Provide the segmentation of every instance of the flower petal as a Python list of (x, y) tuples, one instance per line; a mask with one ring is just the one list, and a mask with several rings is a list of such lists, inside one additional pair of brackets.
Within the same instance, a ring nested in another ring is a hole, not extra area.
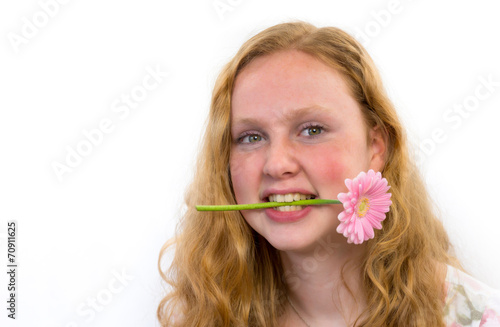
[[(348, 243), (359, 244), (374, 237), (374, 229), (382, 229), (381, 222), (386, 219), (386, 213), (389, 212), (392, 201), (390, 200), (391, 194), (387, 192), (390, 188), (386, 179), (382, 177), (381, 173), (370, 169), (367, 173), (361, 172), (353, 179), (346, 179), (345, 184), (350, 192), (346, 193), (339, 193), (338, 198), (344, 206), (344, 210), (338, 216), (340, 223), (337, 228), (337, 232), (342, 233), (347, 239)], [(363, 198), (363, 211), (358, 214), (358, 205)]]

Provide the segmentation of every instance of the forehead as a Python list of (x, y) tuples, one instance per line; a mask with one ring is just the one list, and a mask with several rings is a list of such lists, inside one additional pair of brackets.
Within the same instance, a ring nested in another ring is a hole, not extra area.
[(298, 109), (320, 107), (333, 109), (337, 113), (342, 114), (359, 107), (358, 103), (354, 100), (349, 89), (342, 76), (338, 71), (312, 56), (303, 52), (293, 50), (289, 50), (259, 57), (250, 62), (238, 75), (236, 79), (232, 96), (231, 111), (232, 120), (237, 119), (242, 119), (249, 115), (256, 116), (261, 115), (261, 119), (270, 119), (274, 116), (285, 116)]

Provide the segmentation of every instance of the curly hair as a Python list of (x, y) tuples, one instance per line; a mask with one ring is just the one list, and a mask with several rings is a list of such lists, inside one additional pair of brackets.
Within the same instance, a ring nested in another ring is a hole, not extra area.
[[(366, 297), (367, 308), (357, 319), (354, 326), (443, 326), (443, 281), (437, 277), (439, 264), (460, 265), (453, 255), (447, 233), (433, 211), (433, 207), (419, 173), (411, 157), (403, 127), (383, 87), (381, 78), (369, 54), (352, 36), (335, 27), (318, 28), (305, 22), (290, 22), (276, 25), (264, 30), (247, 41), (224, 67), (215, 84), (206, 129), (193, 180), (185, 195), (187, 209), (178, 226), (177, 236), (162, 248), (158, 265), (163, 279), (170, 285), (170, 290), (158, 306), (157, 315), (162, 326), (278, 326), (279, 317), (284, 312), (286, 288), (279, 254), (266, 240), (252, 230), (239, 212), (196, 212), (195, 204), (236, 204), (228, 167), (231, 141), (230, 127), (231, 98), (236, 76), (253, 59), (280, 51), (297, 50), (311, 55), (340, 72), (361, 108), (368, 127), (380, 127), (387, 137), (388, 146), (387, 159), (382, 173), (391, 186), (393, 203), (381, 230), (369, 242), (362, 268), (364, 293)], [(175, 253), (171, 266), (164, 272), (160, 262), (167, 248), (175, 244)]]

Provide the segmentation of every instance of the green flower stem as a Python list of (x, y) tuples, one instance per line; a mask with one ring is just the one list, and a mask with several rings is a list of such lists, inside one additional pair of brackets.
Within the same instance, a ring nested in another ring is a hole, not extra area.
[(293, 205), (298, 206), (317, 205), (332, 204), (341, 204), (340, 200), (322, 199), (312, 199), (308, 200), (301, 200), (290, 202), (269, 202), (249, 204), (229, 205), (197, 205), (196, 208), (199, 211), (223, 211), (246, 210), (259, 209), (275, 207), (282, 206), (289, 206)]

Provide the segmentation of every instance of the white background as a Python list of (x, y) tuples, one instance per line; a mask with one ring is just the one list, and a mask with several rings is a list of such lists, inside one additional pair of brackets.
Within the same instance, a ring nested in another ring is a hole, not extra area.
[[(357, 35), (370, 52), (381, 72), (388, 91), (398, 110), (421, 162), (423, 174), (459, 256), (470, 273), (494, 287), (500, 288), (500, 244), (499, 165), (500, 79), (499, 6), (497, 1), (331, 1), (270, 1), (220, 0), (231, 9), (218, 14), (213, 1), (117, 1), (39, 1), (2, 1), (0, 5), (0, 187), (0, 325), (65, 327), (88, 326), (157, 326), (155, 314), (162, 292), (156, 265), (160, 247), (173, 233), (182, 205), (183, 192), (191, 176), (194, 158), (209, 105), (210, 93), (219, 70), (245, 40), (264, 28), (287, 20), (302, 19), (320, 26), (333, 25)], [(83, 132), (98, 128), (101, 119), (109, 119), (115, 128), (60, 180), (53, 169), (54, 161), (65, 165), (69, 147), (75, 149), (85, 138)], [(17, 219), (17, 321), (7, 319), (7, 223)], [(155, 90), (150, 90), (126, 118), (112, 110), (112, 104), (139, 87), (147, 73), (146, 66), (169, 73)], [(461, 116), (450, 109), (465, 104), (471, 109)], [(481, 79), (495, 82), (488, 94), (481, 84)], [(440, 142), (430, 141), (435, 129), (441, 130)], [(51, 16), (43, 13), (43, 3), (52, 3)], [(475, 91), (479, 86), (483, 99), (476, 102)], [(444, 119), (447, 113), (453, 122)]]

